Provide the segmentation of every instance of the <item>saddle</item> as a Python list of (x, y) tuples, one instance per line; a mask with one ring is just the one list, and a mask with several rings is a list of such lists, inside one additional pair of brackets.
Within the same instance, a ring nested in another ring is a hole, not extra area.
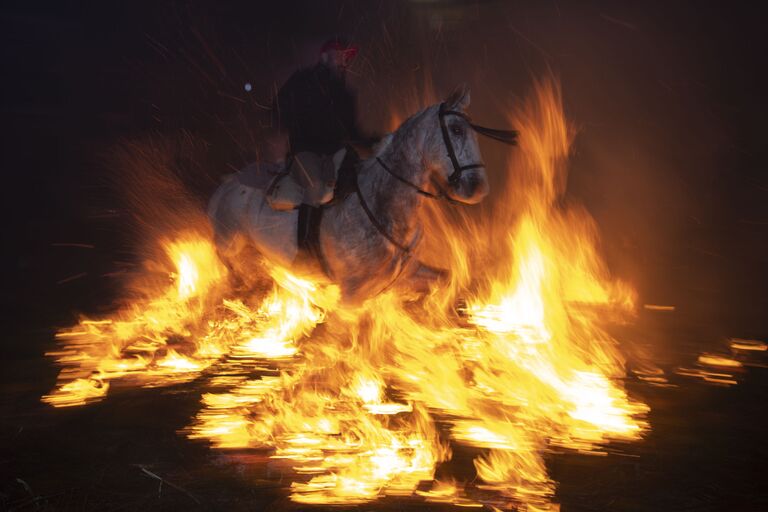
[(271, 182), (266, 191), (267, 202), (274, 210), (283, 211), (295, 209), (303, 204), (317, 207), (330, 202), (333, 198), (339, 168), (347, 152), (346, 148), (342, 148), (333, 155), (324, 155), (311, 152), (302, 152), (291, 155), (285, 167)]
[(322, 155), (310, 152), (303, 152), (293, 155), (283, 171), (272, 179), (266, 194), (268, 204), (275, 210), (283, 211), (298, 209), (297, 238), (298, 254), (294, 263), (300, 266), (320, 266), (324, 274), (329, 275), (329, 269), (321, 250), (319, 239), (319, 230), (324, 208), (336, 201), (342, 200), (354, 191), (356, 176), (356, 167), (359, 157), (353, 148), (343, 148), (332, 155)]

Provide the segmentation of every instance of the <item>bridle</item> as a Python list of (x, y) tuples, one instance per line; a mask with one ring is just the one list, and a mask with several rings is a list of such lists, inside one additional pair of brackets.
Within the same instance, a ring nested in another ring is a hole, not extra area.
[[(462, 112), (448, 109), (445, 103), (441, 103), (438, 112), (438, 117), (443, 141), (453, 168), (452, 172), (448, 178), (448, 183), (453, 185), (459, 181), (464, 171), (486, 167), (484, 163), (480, 162), (463, 165), (459, 162), (449, 133), (445, 118), (449, 116), (458, 116), (465, 120), (476, 133), (480, 134), (509, 145), (517, 145), (517, 130), (502, 130), (483, 127), (472, 123), (470, 117)], [(408, 256), (418, 240), (418, 236), (409, 244), (404, 244), (395, 240), (373, 214), (363, 196), (358, 184), (357, 176), (355, 172), (354, 186), (361, 205), (370, 221), (380, 234), (401, 251)], [(435, 183), (438, 193), (430, 192), (394, 172), (378, 155), (375, 160), (381, 167), (397, 180), (414, 189), (419, 194), (432, 199), (442, 199), (452, 203), (460, 203), (449, 197), (439, 185)]]
[(449, 158), (453, 167), (453, 171), (448, 178), (448, 183), (452, 185), (458, 182), (463, 172), (472, 169), (481, 168), (485, 167), (484, 163), (480, 162), (461, 166), (456, 155), (453, 143), (450, 137), (445, 119), (448, 116), (457, 116), (462, 118), (467, 121), (470, 126), (473, 126), (468, 116), (462, 112), (447, 109), (445, 103), (441, 103), (439, 109), (438, 115), (441, 132), (444, 144), (447, 150)]

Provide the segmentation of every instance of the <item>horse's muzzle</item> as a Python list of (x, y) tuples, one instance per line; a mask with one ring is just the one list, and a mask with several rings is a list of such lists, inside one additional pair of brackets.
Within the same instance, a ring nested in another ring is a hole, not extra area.
[(473, 170), (465, 172), (458, 181), (454, 190), (456, 196), (455, 199), (468, 204), (475, 204), (480, 202), (489, 193), (489, 185), (484, 170)]

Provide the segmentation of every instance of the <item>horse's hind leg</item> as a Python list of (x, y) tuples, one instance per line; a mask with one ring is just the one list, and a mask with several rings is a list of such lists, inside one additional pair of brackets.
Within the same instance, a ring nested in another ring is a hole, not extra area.
[(218, 258), (226, 268), (230, 280), (234, 279), (237, 274), (237, 263), (238, 255), (242, 249), (243, 241), (238, 237), (227, 235), (216, 229), (214, 233), (214, 243)]
[(239, 289), (243, 287), (244, 283), (241, 261), (241, 256), (247, 244), (246, 240), (242, 236), (238, 235), (227, 237), (221, 236), (217, 233), (215, 239), (218, 257), (227, 269), (231, 287), (234, 289)]
[(450, 277), (448, 270), (430, 266), (416, 260), (414, 260), (403, 276), (407, 287), (419, 293), (429, 293), (433, 288), (447, 285)]
[(217, 243), (217, 253), (219, 258), (228, 270), (229, 283), (230, 289), (239, 296), (246, 297), (265, 292), (271, 288), (272, 281), (264, 267), (261, 254), (245, 235), (237, 234), (225, 243)]

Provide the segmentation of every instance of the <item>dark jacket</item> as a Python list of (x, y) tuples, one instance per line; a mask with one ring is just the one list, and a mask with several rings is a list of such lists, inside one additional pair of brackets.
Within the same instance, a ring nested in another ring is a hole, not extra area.
[(354, 93), (349, 90), (343, 80), (321, 62), (314, 67), (302, 69), (294, 73), (280, 89), (273, 107), (273, 123), (279, 131), (288, 131), (291, 154), (306, 151), (324, 154), (332, 154), (345, 145), (347, 141), (359, 139), (359, 132), (356, 120), (356, 99)]

